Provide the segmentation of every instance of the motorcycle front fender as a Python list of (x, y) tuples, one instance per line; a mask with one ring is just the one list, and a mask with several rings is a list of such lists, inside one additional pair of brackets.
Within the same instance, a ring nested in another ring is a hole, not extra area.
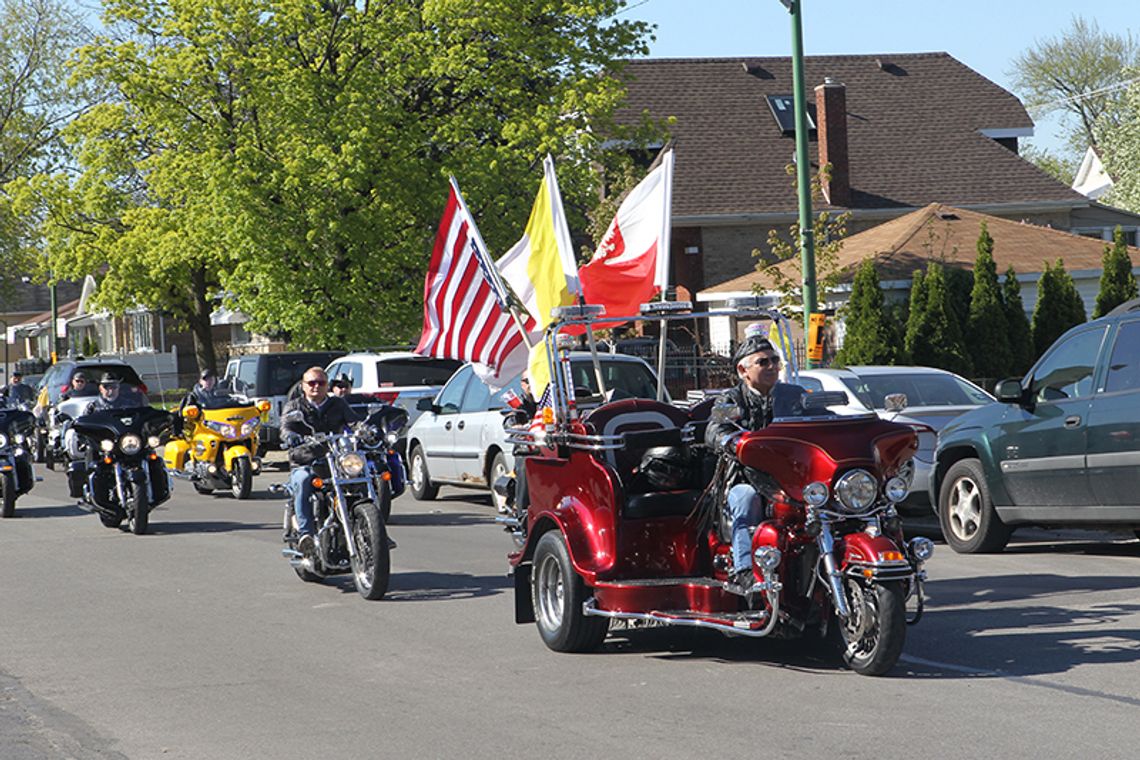
[(225, 469), (232, 472), (234, 461), (240, 457), (244, 457), (248, 459), (252, 459), (252, 451), (243, 443), (238, 443), (226, 447), (223, 453)]
[(844, 574), (860, 576), (870, 581), (890, 579), (894, 580), (911, 575), (912, 571), (904, 548), (887, 536), (862, 533), (852, 533), (843, 538), (842, 560), (840, 569)]

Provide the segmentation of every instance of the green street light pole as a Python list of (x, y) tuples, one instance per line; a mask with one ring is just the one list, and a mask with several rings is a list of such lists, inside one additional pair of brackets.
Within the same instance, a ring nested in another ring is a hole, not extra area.
[(57, 292), (56, 284), (53, 280), (49, 285), (50, 294), (51, 316), (51, 328), (50, 332), (51, 342), (51, 359), (53, 365), (59, 360), (59, 342), (57, 333), (58, 323), (58, 315)]
[[(810, 184), (810, 161), (808, 153), (808, 134), (803, 65), (802, 18), (802, 0), (780, 0), (790, 13), (792, 24), (792, 57), (798, 202), (802, 268), (803, 318), (805, 345), (809, 330), (810, 315), (817, 309), (816, 276), (814, 256), (814, 236)], [(804, 368), (812, 368), (814, 363), (809, 358), (805, 349)]]

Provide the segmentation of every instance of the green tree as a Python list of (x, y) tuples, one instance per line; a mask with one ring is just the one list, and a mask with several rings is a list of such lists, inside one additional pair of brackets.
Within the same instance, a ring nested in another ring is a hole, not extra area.
[(623, 97), (619, 61), (645, 53), (646, 24), (616, 18), (625, 1), (443, 0), (380, 3), (226, 0), (106, 0), (103, 20), (110, 32), (81, 51), (77, 74), (113, 86), (119, 98), (86, 114), (74, 128), (79, 179), (41, 178), (38, 188), (50, 214), (47, 235), (56, 269), (79, 273), (104, 271), (98, 297), (105, 306), (120, 310), (129, 301), (170, 311), (192, 328), (200, 366), (214, 365), (208, 318), (216, 293), (250, 316), (253, 330), (282, 334), (299, 347), (352, 347), (409, 340), (419, 331), (424, 271), (451, 174), (456, 176), (491, 251), (504, 251), (525, 226), (546, 152), (559, 158), (559, 178), (573, 228), (584, 227), (584, 212), (597, 202), (597, 165), (624, 161), (620, 153), (603, 149), (604, 140), (632, 136), (612, 127), (610, 116)]
[(73, 48), (81, 42), (86, 31), (72, 4), (63, 0), (1, 0), (0, 5), (0, 295), (7, 295), (20, 276), (38, 269), (35, 218), (24, 213), (15, 199), (24, 180), (38, 172), (51, 170), (64, 164), (66, 157), (60, 137), (61, 131), (93, 95), (84, 88), (69, 82), (66, 61)]
[(1080, 164), (1078, 155), (1072, 151), (1062, 153), (1039, 147), (1027, 142), (1019, 147), (1019, 155), (1053, 178), (1067, 186), (1071, 186)]
[(918, 365), (942, 368), (967, 376), (972, 375), (972, 363), (964, 345), (960, 326), (949, 303), (950, 295), (943, 265), (930, 261), (924, 279), (924, 286), (926, 293), (925, 306), (916, 328), (910, 348), (911, 360)]
[(1031, 327), (1026, 313), (1021, 295), (1021, 285), (1014, 268), (1010, 267), (1007, 271), (1002, 286), (1002, 300), (1008, 331), (1009, 353), (1008, 370), (1012, 375), (1021, 376), (1029, 369), (1035, 357)]
[(909, 361), (913, 361), (916, 343), (924, 329), (924, 322), (926, 313), (927, 291), (924, 272), (916, 269), (913, 274), (908, 307), (908, 313), (904, 336), (904, 349)]
[(891, 330), (887, 322), (887, 313), (878, 275), (872, 259), (868, 258), (861, 263), (855, 276), (850, 297), (841, 312), (846, 327), (843, 345), (836, 357), (836, 362), (841, 365), (892, 364), (897, 360), (898, 344), (892, 341)]
[(1064, 268), (1063, 261), (1059, 258), (1053, 266), (1047, 262), (1038, 283), (1038, 295), (1034, 310), (1032, 326), (1035, 356), (1040, 356), (1066, 331), (1075, 325), (1083, 323), (1086, 319), (1083, 303), (1071, 277)]
[(1089, 145), (1098, 145), (1098, 122), (1115, 123), (1119, 117), (1117, 111), (1123, 91), (1117, 86), (1128, 77), (1122, 73), (1128, 68), (1140, 64), (1140, 42), (1129, 33), (1103, 32), (1096, 23), (1074, 15), (1069, 27), (1059, 35), (1038, 42), (1013, 60), (1013, 86), (1033, 115), (1038, 118), (1057, 112), (1061, 114), (1071, 152), (1079, 154)]
[(1114, 241), (1112, 246), (1105, 245), (1102, 263), (1102, 272), (1095, 307), (1092, 315), (1094, 319), (1105, 315), (1118, 305), (1137, 297), (1138, 293), (1137, 284), (1132, 271), (1133, 267), (1121, 227), (1117, 226), (1114, 231)]
[(1104, 167), (1113, 180), (1113, 186), (1101, 200), (1106, 203), (1140, 213), (1140, 171), (1135, 170), (1140, 164), (1140, 67), (1127, 69), (1121, 76), (1132, 81), (1124, 92), (1118, 119), (1103, 119), (1097, 124), (1098, 148)]
[(1010, 348), (1007, 323), (993, 255), (994, 242), (988, 231), (986, 222), (982, 221), (976, 246), (977, 252), (973, 273), (973, 286), (970, 299), (966, 336), (974, 371), (977, 376), (1000, 379), (1008, 373)]

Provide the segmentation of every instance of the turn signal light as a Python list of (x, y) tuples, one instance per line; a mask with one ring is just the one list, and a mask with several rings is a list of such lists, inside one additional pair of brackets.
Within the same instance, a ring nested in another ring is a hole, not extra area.
[(109, 457), (104, 457), (103, 462), (106, 464), (112, 464), (112, 458), (108, 456)]
[(387, 481), (391, 480), (391, 473), (387, 471), (383, 471), (380, 476), (382, 480)]
[(269, 411), (271, 407), (270, 402), (266, 400), (262, 400), (256, 403), (256, 408), (259, 412), (264, 413)]
[(322, 478), (318, 477), (314, 477), (312, 480), (312, 485), (318, 489), (323, 488), (324, 483)]
[(906, 561), (902, 553), (898, 551), (887, 551), (878, 553), (880, 561), (889, 562), (899, 562)]

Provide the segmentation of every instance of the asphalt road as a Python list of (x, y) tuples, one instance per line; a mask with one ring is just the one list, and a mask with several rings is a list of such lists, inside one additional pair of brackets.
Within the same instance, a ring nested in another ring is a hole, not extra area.
[(902, 663), (886, 678), (868, 678), (848, 672), (829, 654), (794, 643), (729, 639), (707, 631), (652, 630), (612, 635), (601, 653), (573, 656), (548, 652), (532, 626), (514, 625), (511, 585), (504, 573), (510, 538), (494, 525), (488, 498), (448, 488), (434, 504), (397, 499), (390, 533), (396, 541), (391, 592), (383, 602), (365, 602), (349, 581), (302, 584), (280, 555), (280, 502), (263, 491), (284, 473), (261, 475), (255, 501), (196, 496), (181, 482), (174, 499), (152, 515), (153, 535), (138, 537), (107, 528), (66, 500), (62, 475), (44, 471), (45, 481), (19, 503), (17, 518), (0, 522), (0, 760), (286, 757), (445, 758), (739, 757), (1135, 758), (1140, 750), (1140, 542), (1123, 535), (1034, 532), (1000, 556), (961, 557), (941, 545), (931, 563), (928, 614), (909, 634)]

